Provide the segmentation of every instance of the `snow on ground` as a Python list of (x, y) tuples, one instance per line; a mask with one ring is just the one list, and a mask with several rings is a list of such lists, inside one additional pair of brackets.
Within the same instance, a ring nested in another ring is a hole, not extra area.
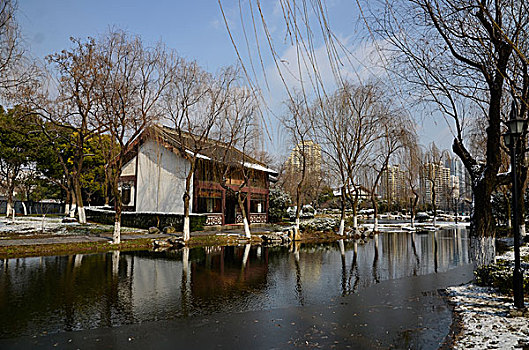
[[(18, 216), (17, 216), (14, 223), (11, 218), (2, 217), (0, 220), (0, 239), (10, 239), (9, 235), (37, 236), (40, 234), (63, 235), (80, 235), (87, 234), (87, 229), (96, 229), (111, 230), (113, 226), (90, 223), (82, 225), (77, 222), (63, 222), (63, 218), (57, 217)], [(122, 228), (122, 232), (135, 231), (141, 231), (137, 229)]]
[[(529, 349), (529, 308), (522, 312), (514, 308), (512, 296), (501, 294), (493, 288), (476, 286), (472, 284), (447, 288), (449, 298), (455, 306), (454, 311), (460, 316), (462, 330), (461, 334), (456, 338), (455, 349), (467, 349), (471, 348), (480, 349), (512, 349), (516, 348)], [(513, 251), (508, 251), (496, 259), (514, 260)], [(525, 246), (521, 248), (521, 256), (529, 255), (529, 247)]]
[(447, 289), (451, 301), (455, 303), (455, 311), (461, 317), (462, 331), (455, 344), (454, 349), (500, 349), (529, 348), (529, 312), (524, 316), (513, 317), (510, 311), (514, 311), (512, 297), (499, 294), (491, 287), (481, 287), (470, 284), (465, 286), (451, 287)]
[(17, 217), (14, 222), (9, 218), (4, 217), (0, 219), (0, 233), (16, 234), (34, 232), (39, 232), (60, 234), (62, 232), (66, 225), (79, 225), (76, 223), (67, 223), (69, 224), (62, 223), (62, 218), (22, 217)]

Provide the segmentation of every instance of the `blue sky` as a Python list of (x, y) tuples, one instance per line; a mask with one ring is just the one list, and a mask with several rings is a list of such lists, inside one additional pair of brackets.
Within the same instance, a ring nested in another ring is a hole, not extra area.
[[(31, 55), (38, 59), (70, 47), (69, 37), (85, 38), (103, 33), (111, 27), (120, 28), (141, 36), (146, 45), (162, 40), (168, 47), (176, 49), (183, 57), (197, 60), (206, 70), (214, 72), (219, 67), (237, 63), (237, 56), (231, 43), (217, 0), (193, 0), (188, 1), (154, 0), (148, 1), (122, 0), (19, 0), (19, 24)], [(355, 0), (327, 0), (327, 4), (332, 28), (353, 53), (356, 60), (349, 72), (353, 79), (359, 75), (363, 77), (380, 74), (380, 70), (372, 68), (378, 58), (368, 53), (371, 44), (359, 17)], [(284, 21), (277, 1), (267, 0), (262, 2), (266, 19), (285, 67), (295, 62), (295, 52), (285, 39)], [(256, 45), (251, 41), (249, 55), (244, 43), (238, 0), (223, 0), (222, 4), (231, 29), (246, 64), (250, 55), (255, 63), (257, 59)], [(265, 92), (274, 114), (282, 114), (281, 101), (286, 99), (286, 95), (268, 52), (266, 42), (260, 37), (270, 90)], [(452, 139), (444, 121), (427, 120), (424, 124), (418, 123), (422, 143), (427, 144), (434, 140), (442, 148), (449, 148)], [(265, 140), (268, 150), (274, 154), (284, 154), (288, 152), (286, 137), (274, 116), (267, 116), (270, 140)], [(324, 79), (333, 80), (325, 62), (324, 47), (320, 46), (320, 50)], [(250, 16), (246, 8), (243, 12), (246, 21)], [(267, 90), (260, 75), (259, 79), (262, 89)], [(248, 0), (240, 0), (245, 5)], [(258, 76), (260, 71), (256, 66)]]

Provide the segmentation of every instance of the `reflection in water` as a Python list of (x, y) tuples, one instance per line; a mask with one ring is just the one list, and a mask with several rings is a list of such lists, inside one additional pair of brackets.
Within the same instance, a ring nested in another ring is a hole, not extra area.
[(49, 332), (107, 327), (140, 322), (220, 313), (238, 312), (301, 305), (324, 304), (337, 297), (353, 293), (383, 280), (440, 272), (468, 263), (466, 230), (445, 230), (434, 234), (396, 233), (385, 233), (366, 240), (343, 240), (329, 244), (301, 244), (297, 242), (290, 247), (253, 247), (249, 245), (234, 247), (185, 248), (172, 252), (115, 252), (103, 254), (14, 259), (0, 261), (0, 338)]

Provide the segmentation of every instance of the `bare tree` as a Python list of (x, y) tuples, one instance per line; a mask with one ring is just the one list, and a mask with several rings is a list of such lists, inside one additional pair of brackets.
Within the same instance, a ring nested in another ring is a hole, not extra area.
[(249, 185), (249, 181), (253, 176), (254, 172), (252, 160), (248, 155), (253, 152), (252, 148), (253, 140), (256, 136), (256, 132), (254, 118), (257, 118), (258, 106), (254, 92), (244, 87), (233, 86), (229, 94), (229, 102), (225, 110), (223, 118), (218, 119), (216, 128), (218, 133), (216, 138), (221, 142), (218, 148), (222, 152), (217, 152), (217, 156), (216, 160), (221, 171), (220, 178), (220, 185), (229, 193), (235, 195), (242, 218), (246, 238), (251, 238), (247, 209), (248, 193), (243, 190)]
[(327, 100), (318, 100), (318, 112), (313, 121), (318, 141), (322, 144), (323, 152), (331, 170), (339, 178), (341, 189), (341, 216), (339, 234), (344, 234), (345, 220), (345, 208), (346, 202), (350, 202), (353, 210), (353, 229), (357, 230), (357, 213), (361, 188), (360, 173), (370, 160), (370, 156), (377, 142), (382, 136), (379, 131), (382, 118), (378, 101), (382, 98), (382, 92), (376, 85), (372, 84), (363, 86), (346, 83), (342, 88), (338, 90)]
[(420, 196), (420, 186), (419, 182), (420, 178), (422, 163), (422, 153), (416, 138), (411, 138), (407, 144), (405, 144), (401, 156), (400, 164), (403, 166), (406, 185), (408, 190), (407, 193), (406, 198), (410, 203), (410, 222), (412, 227), (415, 227), (415, 216), (417, 212), (417, 206)]
[(286, 172), (287, 180), (291, 185), (294, 190), (295, 205), (296, 209), (295, 213), (294, 240), (298, 240), (300, 233), (300, 221), (304, 198), (304, 188), (307, 184), (307, 178), (309, 157), (308, 150), (312, 127), (310, 122), (312, 121), (311, 115), (312, 111), (307, 101), (303, 95), (299, 94), (287, 102), (288, 112), (284, 117), (282, 121), (283, 125), (287, 131), (292, 143), (295, 147), (291, 155), (290, 161), (290, 165)]
[(116, 145), (118, 149), (107, 154), (118, 155), (107, 165), (111, 167), (110, 174), (110, 183), (115, 209), (113, 240), (114, 245), (120, 243), (122, 201), (119, 184), (125, 154), (142, 131), (153, 122), (159, 119), (162, 114), (161, 102), (163, 93), (170, 81), (172, 66), (167, 62), (168, 56), (165, 48), (160, 44), (152, 48), (145, 47), (139, 37), (131, 35), (123, 31), (111, 31), (98, 42), (98, 50), (102, 66), (98, 72), (101, 76), (97, 91), (99, 108), (96, 118), (99, 130), (109, 133), (114, 141), (110, 145)]
[(9, 98), (17, 98), (13, 94), (16, 89), (32, 80), (38, 72), (35, 66), (27, 56), (23, 46), (19, 29), (15, 14), (18, 8), (18, 4), (17, 0), (0, 0), (0, 94)]
[(229, 68), (223, 69), (218, 76), (213, 76), (204, 71), (196, 62), (190, 62), (174, 57), (175, 63), (170, 82), (164, 94), (164, 104), (167, 117), (175, 127), (177, 139), (175, 144), (179, 146), (179, 154), (188, 161), (189, 167), (185, 169), (185, 188), (183, 197), (184, 211), (183, 240), (187, 241), (190, 237), (190, 205), (192, 180), (197, 166), (197, 162), (204, 153), (208, 153), (213, 145), (209, 140), (210, 134), (218, 124), (219, 118), (223, 116), (229, 100), (232, 85), (236, 78), (236, 70)]
[[(460, 157), (472, 180), (473, 199), (472, 234), (477, 237), (494, 236), (495, 232), (490, 196), (497, 186), (508, 181), (507, 174), (498, 174), (501, 163), (501, 142), (502, 124), (508, 116), (504, 109), (512, 99), (522, 102), (516, 107), (519, 117), (527, 119), (529, 78), (527, 72), (529, 13), (527, 1), (516, 0), (500, 1), (473, 1), (465, 2), (446, 0), (415, 0), (408, 2), (388, 1), (384, 12), (385, 16), (379, 18), (378, 23), (385, 39), (393, 43), (396, 50), (395, 63), (404, 63), (405, 68), (400, 75), (416, 87), (420, 85), (422, 98), (428, 98), (445, 118), (450, 118), (454, 133), (453, 151)], [(468, 139), (465, 133), (466, 119), (471, 115), (477, 116), (486, 134), (485, 158), (481, 159), (468, 148)], [(525, 183), (527, 168), (524, 163), (518, 176)], [(522, 142), (521, 151), (525, 152), (525, 142)]]
[[(96, 113), (98, 106), (97, 87), (101, 76), (100, 65), (101, 61), (96, 50), (96, 44), (93, 39), (89, 39), (85, 42), (72, 38), (72, 48), (46, 57), (52, 71), (51, 76), (43, 76), (38, 85), (28, 85), (20, 90), (24, 103), (31, 111), (54, 125), (56, 129), (63, 129), (71, 131), (66, 134), (67, 141), (73, 152), (68, 162), (73, 163), (68, 175), (71, 179), (72, 201), (77, 207), (79, 223), (86, 223), (80, 180), (86, 155), (85, 143), (99, 131), (99, 127), (96, 122)], [(54, 81), (56, 85), (49, 85), (49, 78)], [(73, 215), (76, 207), (72, 206), (70, 214)], [(48, 133), (50, 141), (53, 136)]]
[(365, 175), (365, 185), (368, 189), (374, 211), (374, 232), (378, 232), (378, 206), (377, 193), (381, 178), (387, 170), (392, 158), (396, 156), (398, 151), (410, 142), (412, 135), (410, 127), (411, 123), (404, 114), (400, 114), (396, 111), (393, 112), (387, 109), (387, 105), (382, 102), (377, 111), (380, 117), (376, 126), (379, 134), (376, 144), (369, 156), (369, 160), (364, 167)]

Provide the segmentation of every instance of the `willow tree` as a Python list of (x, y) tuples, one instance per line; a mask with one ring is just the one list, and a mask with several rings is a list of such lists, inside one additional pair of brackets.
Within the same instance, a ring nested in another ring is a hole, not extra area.
[(417, 141), (417, 136), (411, 136), (408, 142), (403, 145), (403, 148), (399, 155), (400, 161), (398, 162), (402, 165), (404, 172), (404, 176), (407, 190), (405, 191), (406, 195), (406, 200), (409, 200), (410, 208), (410, 224), (413, 229), (415, 226), (415, 218), (417, 211), (417, 207), (420, 196), (420, 179), (422, 172), (422, 161), (423, 155)]
[(360, 180), (360, 172), (371, 161), (370, 157), (379, 139), (383, 136), (380, 132), (385, 117), (380, 113), (380, 105), (379, 101), (383, 96), (381, 89), (376, 84), (356, 85), (347, 82), (343, 87), (339, 89), (327, 100), (317, 100), (317, 112), (313, 121), (316, 138), (320, 143), (328, 165), (340, 180), (341, 194), (341, 216), (339, 230), (339, 234), (344, 234), (345, 222), (345, 213), (346, 201), (351, 204), (353, 212), (353, 229), (358, 229), (357, 214), (359, 201), (362, 184)]

